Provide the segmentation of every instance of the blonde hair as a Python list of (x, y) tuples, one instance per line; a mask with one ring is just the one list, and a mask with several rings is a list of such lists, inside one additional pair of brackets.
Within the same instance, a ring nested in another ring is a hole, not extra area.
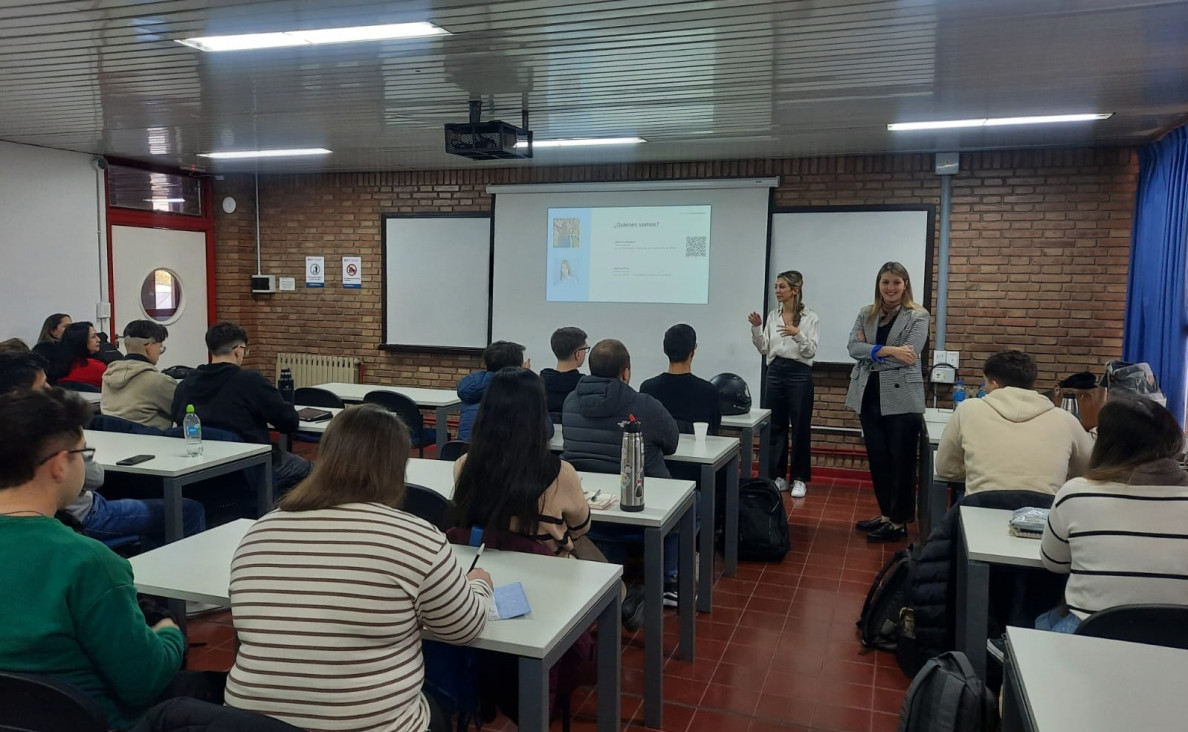
[(405, 472), (410, 450), (409, 430), (396, 415), (377, 405), (364, 404), (346, 409), (331, 420), (320, 442), (318, 458), (310, 475), (279, 501), (276, 507), (286, 511), (305, 511), (322, 509), (350, 503), (379, 503), (395, 508), (401, 508), (405, 493)]
[(796, 291), (792, 306), (793, 318), (793, 325), (798, 327), (805, 307), (803, 301), (803, 276), (799, 271), (789, 270), (778, 274), (776, 279), (783, 279), (788, 285)]
[(885, 273), (890, 273), (904, 280), (904, 292), (901, 301), (901, 306), (906, 309), (913, 310), (921, 310), (922, 306), (915, 302), (913, 296), (910, 276), (906, 268), (900, 262), (890, 261), (882, 265), (877, 274), (874, 289), (874, 301), (867, 311), (867, 317), (871, 319), (877, 318), (883, 307), (883, 301), (879, 285), (882, 277)]

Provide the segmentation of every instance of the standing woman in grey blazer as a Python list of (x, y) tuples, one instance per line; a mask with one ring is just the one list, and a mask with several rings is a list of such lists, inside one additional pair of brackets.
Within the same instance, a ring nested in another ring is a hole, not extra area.
[(855, 359), (845, 405), (859, 413), (875, 492), (881, 515), (855, 524), (856, 528), (867, 533), (869, 542), (899, 541), (907, 537), (905, 523), (913, 519), (918, 442), (925, 405), (924, 384), (919, 358), (927, 341), (930, 317), (927, 311), (913, 300), (909, 273), (899, 262), (888, 262), (880, 268), (876, 281), (874, 302), (860, 311), (849, 337), (849, 354)]

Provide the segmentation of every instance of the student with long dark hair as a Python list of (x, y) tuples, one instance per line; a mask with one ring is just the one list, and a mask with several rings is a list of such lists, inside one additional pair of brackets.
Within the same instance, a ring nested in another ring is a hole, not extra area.
[(1041, 542), (1043, 564), (1052, 572), (1070, 575), (1065, 590), (1065, 605), (1039, 616), (1036, 628), (1072, 633), (1084, 618), (1098, 611), (1125, 604), (1188, 604), (1188, 542), (1183, 539), (1188, 519), (1188, 476), (1178, 462), (1184, 448), (1184, 432), (1168, 410), (1149, 398), (1115, 396), (1106, 401), (1099, 414), (1098, 433), (1085, 476), (1068, 481), (1056, 495)]
[(94, 357), (100, 347), (100, 340), (91, 322), (81, 321), (72, 323), (64, 330), (55, 358), (51, 363), (50, 379), (54, 384), (60, 381), (86, 384), (99, 389), (102, 385), (102, 377), (106, 369), (106, 364)]
[(45, 320), (39, 335), (37, 343), (57, 343), (61, 338), (65, 329), (72, 323), (70, 316), (64, 313), (54, 313)]

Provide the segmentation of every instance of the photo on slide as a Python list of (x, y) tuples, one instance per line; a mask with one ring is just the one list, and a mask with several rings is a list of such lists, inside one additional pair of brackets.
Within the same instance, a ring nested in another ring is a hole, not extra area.
[(552, 248), (579, 248), (581, 236), (580, 218), (553, 218)]

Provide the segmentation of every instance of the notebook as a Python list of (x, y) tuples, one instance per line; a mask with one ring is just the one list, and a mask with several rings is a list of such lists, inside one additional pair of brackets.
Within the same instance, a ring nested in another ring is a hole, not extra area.
[(302, 421), (313, 422), (328, 421), (333, 415), (332, 413), (324, 410), (306, 407), (302, 409), (298, 410), (298, 416)]
[(489, 620), (503, 620), (527, 615), (531, 610), (521, 583), (518, 582), (494, 588), (493, 593), (493, 600), (488, 617)]

